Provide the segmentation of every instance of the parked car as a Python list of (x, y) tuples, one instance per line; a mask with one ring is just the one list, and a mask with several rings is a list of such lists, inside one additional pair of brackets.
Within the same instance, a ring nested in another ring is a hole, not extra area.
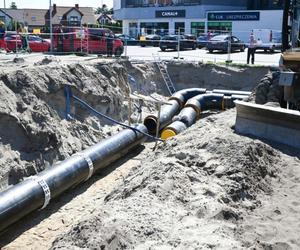
[(189, 48), (192, 49), (196, 49), (197, 45), (196, 40), (192, 39), (187, 39), (185, 36), (181, 35), (166, 35), (168, 36), (164, 36), (161, 40), (159, 46), (162, 51), (164, 51), (168, 49), (178, 50), (178, 46), (179, 44), (179, 49), (181, 50)]
[[(4, 45), (7, 52), (16, 51), (16, 47), (18, 50), (23, 49), (27, 49), (29, 53), (30, 52), (45, 52), (49, 51), (51, 44), (50, 40), (42, 39), (41, 37), (33, 35), (28, 35), (27, 37), (23, 36), (20, 35), (14, 32), (7, 32), (4, 37)], [(27, 39), (28, 44), (28, 48), (24, 48), (24, 39)]]
[(4, 49), (5, 48), (4, 44), (4, 40), (5, 30), (4, 28), (0, 27), (0, 49)]
[(158, 47), (159, 45), (160, 39), (161, 41), (161, 37), (162, 36), (158, 35), (152, 34), (154, 35), (150, 35), (142, 36), (140, 38), (140, 45), (141, 47), (150, 46)]
[(236, 37), (235, 36), (225, 35), (216, 35), (218, 36), (214, 36), (211, 40), (207, 42), (206, 46), (207, 50), (211, 53), (215, 50), (226, 52), (228, 51), (228, 41), (231, 41), (231, 52), (236, 51), (238, 50), (242, 52), (245, 50), (245, 43)]
[(184, 37), (185, 39), (195, 41), (195, 43), (197, 39), (195, 35), (191, 34), (185, 34)]
[(87, 28), (83, 29), (77, 28), (67, 28), (61, 31), (65, 34), (62, 35), (56, 32), (53, 38), (53, 45), (54, 49), (58, 52), (68, 53), (75, 52), (82, 52), (80, 51), (96, 54), (108, 54), (108, 41), (111, 41), (112, 51), (113, 55), (119, 56), (123, 53), (124, 49), (122, 40), (115, 37), (114, 33), (110, 29), (104, 28)]
[(138, 44), (138, 40), (133, 37), (130, 36), (125, 34), (115, 34), (115, 37), (121, 39), (124, 45), (126, 44), (129, 45), (134, 45)]
[(207, 42), (208, 42), (215, 36), (219, 34), (216, 33), (211, 33), (210, 35), (206, 34), (201, 34), (203, 35), (198, 36), (197, 41), (197, 47), (200, 49), (204, 48), (205, 47), (206, 47)]
[(51, 41), (46, 39), (42, 39), (41, 37), (33, 35), (29, 35), (28, 38), (28, 40), (29, 46), (32, 52), (46, 52), (50, 50), (51, 45)]

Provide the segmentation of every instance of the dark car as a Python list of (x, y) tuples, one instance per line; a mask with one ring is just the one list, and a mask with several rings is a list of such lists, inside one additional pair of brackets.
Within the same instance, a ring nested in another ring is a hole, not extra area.
[(192, 39), (191, 37), (180, 35), (181, 36), (175, 35), (167, 35), (169, 36), (164, 36), (161, 40), (159, 46), (162, 51), (164, 51), (168, 49), (178, 50), (178, 45), (180, 50), (191, 48), (189, 49), (196, 49), (197, 47), (196, 39)]
[(231, 52), (236, 51), (238, 50), (242, 52), (245, 50), (245, 43), (236, 37), (235, 36), (225, 35), (217, 35), (219, 36), (214, 36), (211, 40), (207, 42), (206, 46), (207, 50), (211, 53), (215, 50), (226, 52), (228, 51), (229, 41), (231, 41)]
[(159, 41), (160, 43), (161, 36), (153, 34), (154, 35), (150, 35), (142, 36), (140, 38), (140, 46), (144, 47), (147, 46), (155, 46), (155, 47), (159, 46)]
[(200, 35), (197, 39), (197, 47), (200, 49), (206, 47), (207, 42), (211, 40), (211, 38), (219, 34), (215, 33), (211, 33), (209, 34), (204, 34)]
[(126, 45), (126, 44), (129, 45), (134, 45), (138, 44), (138, 40), (133, 37), (130, 36), (125, 34), (115, 34), (115, 37), (122, 40), (123, 44)]

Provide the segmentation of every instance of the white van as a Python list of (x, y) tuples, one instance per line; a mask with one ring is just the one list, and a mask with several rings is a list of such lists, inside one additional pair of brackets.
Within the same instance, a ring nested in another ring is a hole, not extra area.
[(254, 29), (253, 32), (255, 38), (257, 42), (256, 46), (256, 50), (263, 50), (266, 52), (268, 51), (272, 53), (276, 50), (281, 50), (282, 48), (282, 35), (281, 31), (277, 30), (265, 29)]

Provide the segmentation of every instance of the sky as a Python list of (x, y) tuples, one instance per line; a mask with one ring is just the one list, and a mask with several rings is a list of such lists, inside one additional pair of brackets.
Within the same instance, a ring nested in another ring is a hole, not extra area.
[[(103, 4), (106, 4), (109, 8), (113, 7), (113, 0), (51, 0), (53, 5), (54, 2), (57, 6), (75, 6), (76, 3), (83, 7), (99, 7)], [(10, 6), (11, 2), (15, 2), (18, 8), (34, 8), (41, 9), (39, 8), (45, 9), (49, 8), (49, 6), (50, 0), (7, 0), (0, 0), (0, 8), (4, 7), (4, 1), (5, 1), (7, 9)]]

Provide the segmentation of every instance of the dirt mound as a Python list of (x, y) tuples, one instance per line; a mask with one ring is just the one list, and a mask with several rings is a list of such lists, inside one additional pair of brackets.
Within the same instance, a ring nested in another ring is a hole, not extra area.
[(263, 142), (240, 136), (234, 133), (232, 129), (234, 122), (235, 111), (228, 111), (221, 114), (216, 114), (202, 120), (152, 153), (124, 179), (124, 183), (107, 196), (97, 212), (77, 225), (68, 233), (59, 237), (53, 245), (53, 249), (67, 248), (92, 248), (96, 246), (106, 249), (113, 247), (121, 249), (153, 249), (164, 248), (195, 249), (199, 248), (244, 249), (244, 242), (236, 234), (239, 225), (243, 219), (245, 211), (251, 211), (260, 206), (260, 200), (256, 197), (261, 194), (272, 193), (271, 181), (279, 173), (279, 169), (285, 164), (279, 152)]
[(219, 65), (211, 64), (203, 64), (187, 63), (183, 64), (174, 62), (170, 62), (168, 65), (168, 70), (172, 79), (176, 84), (177, 88), (199, 87), (203, 87), (209, 89), (215, 89), (213, 88), (251, 91), (258, 83), (263, 76), (269, 71), (269, 67), (231, 67)]
[[(166, 62), (167, 69), (176, 89), (178, 90), (187, 88), (200, 87), (211, 90), (215, 88), (222, 89), (227, 89), (251, 91), (255, 88), (263, 77), (268, 73), (269, 69), (268, 67), (228, 67), (220, 65), (196, 63), (180, 62)], [(129, 63), (125, 64), (126, 68), (130, 75), (134, 77), (136, 81), (136, 85), (133, 85), (133, 90), (142, 93), (151, 93), (156, 92), (160, 94), (169, 95), (161, 74), (156, 64), (149, 62), (147, 63), (135, 63), (133, 64)]]
[(98, 142), (105, 134), (102, 130), (101, 126), (106, 124), (106, 121), (97, 119), (76, 103), (71, 102), (71, 112), (73, 118), (70, 122), (66, 120), (66, 100), (64, 90), (65, 85), (71, 85), (74, 94), (83, 99), (100, 111), (119, 120), (123, 120), (127, 113), (122, 106), (125, 97), (129, 92), (127, 81), (127, 74), (123, 66), (118, 64), (108, 64), (98, 63), (82, 65), (80, 64), (64, 65), (56, 63), (45, 66), (26, 67), (22, 68), (8, 67), (0, 72), (0, 86), (1, 90), (0, 107), (0, 189), (17, 182), (24, 177), (37, 173), (57, 161), (61, 161), (70, 155)]
[(282, 105), (283, 101), (284, 90), (282, 86), (279, 86), (279, 80), (280, 72), (276, 71), (274, 72), (270, 72), (264, 76), (254, 90), (250, 100), (258, 104), (266, 104), (274, 106), (278, 106)]

